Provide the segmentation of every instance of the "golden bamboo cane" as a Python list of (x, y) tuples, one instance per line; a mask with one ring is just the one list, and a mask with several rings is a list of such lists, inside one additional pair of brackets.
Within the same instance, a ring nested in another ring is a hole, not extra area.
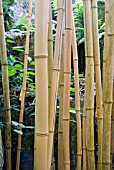
[(105, 82), (105, 76), (106, 62), (106, 58), (107, 54), (105, 53), (107, 53), (108, 43), (108, 35), (107, 37), (108, 31), (108, 21), (109, 7), (109, 0), (105, 0), (105, 30), (104, 43), (103, 59), (103, 92), (104, 94)]
[(105, 85), (103, 91), (104, 89), (104, 107), (103, 124), (103, 150), (102, 154), (103, 158), (103, 170), (110, 170), (110, 166), (111, 160), (110, 155), (110, 151), (111, 145), (110, 147), (111, 135), (111, 119), (112, 105), (113, 87), (113, 79), (114, 61), (114, 18), (113, 20), (114, 12), (114, 2), (113, 0), (109, 0), (109, 9), (108, 28), (108, 32), (107, 37), (108, 35), (108, 41), (106, 57), (105, 75)]
[(82, 149), (81, 133), (81, 123), (80, 108), (80, 103), (79, 88), (79, 84), (78, 69), (78, 58), (77, 47), (77, 43), (76, 39), (75, 30), (74, 17), (73, 20), (73, 26), (72, 37), (72, 41), (73, 55), (74, 71), (74, 76), (75, 92), (75, 104), (76, 112), (77, 128), (77, 169), (80, 170), (81, 170), (81, 165)]
[(111, 169), (114, 169), (114, 72), (113, 75), (113, 101), (112, 110), (111, 123)]
[(47, 59), (48, 53), (48, 27), (49, 1), (47, 0), (35, 0), (35, 49), (34, 53), (35, 57), (35, 75), (36, 93), (35, 120), (35, 136), (34, 164), (34, 170), (38, 170), (36, 169), (43, 170), (47, 170), (47, 158), (48, 130), (48, 67), (47, 69), (48, 63)]
[(4, 102), (4, 107), (6, 119), (6, 126), (7, 126), (5, 130), (5, 139), (6, 155), (6, 170), (11, 170), (11, 121), (10, 104), (10, 100), (9, 89), (8, 72), (8, 66), (7, 57), (6, 46), (5, 35), (4, 22), (3, 13), (2, 4), (2, 0), (0, 0), (0, 51), (2, 70), (2, 82), (3, 86)]
[(70, 0), (66, 0), (65, 7), (66, 12), (65, 13), (66, 17), (65, 18), (65, 49), (64, 66), (64, 84), (63, 101), (63, 154), (64, 166), (64, 170), (70, 170), (70, 156), (69, 133), (69, 123), (70, 117), (69, 113), (70, 103), (70, 85), (71, 67), (71, 48), (72, 24), (72, 1)]
[[(25, 98), (26, 88), (26, 80), (27, 70), (28, 60), (29, 50), (29, 46), (30, 30), (31, 19), (32, 11), (32, 0), (29, 0), (29, 5), (28, 20), (27, 28), (26, 39), (25, 51), (24, 62), (24, 69), (23, 78), (23, 82), (20, 96), (21, 104), (20, 114), (19, 123), (23, 123), (24, 107)], [(22, 135), (18, 134), (18, 140), (17, 153), (16, 168), (16, 170), (19, 170), (20, 164), (20, 157), (21, 147)], [(22, 130), (22, 127), (19, 127), (20, 130)]]
[(92, 11), (92, 19), (93, 35), (93, 39), (94, 55), (94, 60), (95, 70), (96, 86), (96, 108), (97, 114), (98, 130), (98, 170), (102, 170), (102, 143), (103, 127), (103, 110), (102, 93), (101, 77), (100, 64), (100, 50), (99, 45), (98, 28), (98, 22), (97, 5), (97, 0), (92, 0), (92, 7), (91, 5)]
[(56, 107), (56, 103), (58, 91), (59, 74), (60, 66), (61, 51), (62, 45), (62, 28), (64, 8), (64, 0), (59, 0), (58, 3), (58, 13), (57, 24), (56, 35), (55, 44), (54, 57), (53, 66), (52, 81), (51, 88), (50, 101), (49, 120), (49, 129), (48, 146), (48, 170), (50, 170), (51, 165), (52, 153), (53, 141), (54, 133), (55, 123)]
[(85, 0), (85, 11), (84, 9), (85, 15), (84, 13), (85, 19), (85, 42), (86, 40), (85, 46), (86, 44), (85, 48), (86, 66), (86, 82), (85, 86), (86, 90), (85, 101), (85, 109), (87, 117), (86, 116), (87, 136), (87, 150), (88, 166), (88, 170), (94, 170), (95, 168), (94, 150), (94, 69), (93, 52), (93, 44), (92, 27), (92, 23), (91, 6), (91, 1), (89, 0)]
[(63, 99), (64, 83), (64, 40), (65, 34), (63, 30), (62, 37), (62, 46), (61, 61), (60, 76), (59, 86), (60, 100), (59, 116), (59, 120), (58, 133), (58, 170), (64, 169), (63, 166)]
[[(86, 124), (86, 108), (85, 110), (86, 106), (86, 85), (85, 88), (84, 97), (84, 101), (83, 116), (83, 125), (82, 123), (83, 127), (83, 170), (87, 170), (87, 137), (86, 132), (87, 134), (86, 129), (87, 129)], [(85, 0), (83, 0), (83, 9), (84, 23), (84, 28), (86, 28), (86, 20), (85, 17), (86, 19), (85, 12), (86, 9)], [(84, 36), (86, 40), (86, 29), (84, 29)], [(87, 53), (86, 50), (86, 46), (87, 42), (85, 40), (85, 53)], [(85, 78), (86, 76), (86, 68), (85, 70)], [(86, 84), (86, 81), (85, 82)]]

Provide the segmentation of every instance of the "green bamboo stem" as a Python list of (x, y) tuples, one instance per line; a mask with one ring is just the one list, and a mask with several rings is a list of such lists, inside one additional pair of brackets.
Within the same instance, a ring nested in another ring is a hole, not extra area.
[(66, 17), (65, 18), (65, 49), (64, 66), (64, 83), (63, 100), (63, 156), (64, 166), (64, 170), (70, 170), (70, 159), (69, 136), (69, 123), (70, 117), (69, 113), (70, 103), (70, 85), (71, 67), (71, 47), (72, 29), (72, 1), (70, 0), (66, 0), (65, 7), (66, 12), (65, 13)]
[(93, 52), (93, 44), (92, 27), (92, 22), (91, 5), (91, 1), (89, 0), (85, 0), (85, 11), (84, 9), (85, 15), (84, 13), (85, 19), (85, 46), (86, 44), (85, 48), (86, 66), (86, 80), (85, 89), (86, 87), (85, 104), (86, 117), (87, 135), (87, 148), (88, 170), (94, 170), (95, 168), (94, 148), (94, 69)]
[(34, 153), (34, 170), (47, 170), (47, 159), (48, 139), (48, 58), (47, 60), (48, 52), (48, 27), (49, 1), (47, 0), (35, 0), (35, 49), (34, 53), (35, 57), (35, 75), (36, 93), (36, 97), (35, 116), (35, 134)]
[[(19, 123), (23, 123), (24, 109), (25, 96), (26, 90), (26, 84), (27, 68), (28, 63), (29, 47), (30, 31), (31, 18), (32, 12), (32, 0), (29, 0), (29, 5), (28, 20), (27, 28), (26, 41), (25, 50), (24, 63), (24, 67), (23, 80), (21, 92), (20, 96), (21, 104), (20, 114)], [(18, 134), (18, 140), (17, 153), (16, 168), (16, 170), (19, 170), (20, 164), (20, 157), (21, 147), (22, 135)], [(18, 129), (22, 130), (22, 127), (21, 127)]]
[(0, 53), (1, 58), (2, 72), (2, 82), (3, 86), (4, 102), (4, 108), (5, 112), (6, 122), (7, 127), (5, 129), (5, 140), (6, 156), (6, 170), (11, 170), (11, 121), (10, 104), (10, 100), (9, 89), (8, 72), (8, 68), (7, 55), (6, 48), (5, 35), (4, 22), (3, 13), (2, 4), (2, 0), (0, 0), (0, 49), (1, 55)]
[(57, 25), (56, 34), (55, 45), (54, 56), (53, 67), (52, 80), (50, 96), (50, 104), (49, 117), (50, 115), (49, 120), (49, 129), (48, 146), (48, 170), (50, 170), (51, 164), (52, 155), (53, 141), (54, 133), (55, 123), (56, 107), (56, 102), (58, 91), (59, 76), (60, 66), (61, 51), (62, 45), (62, 25), (63, 21), (64, 5), (64, 0), (59, 0), (58, 3), (58, 12)]
[(92, 11), (92, 19), (93, 35), (93, 39), (94, 55), (94, 60), (95, 70), (96, 86), (96, 108), (97, 114), (98, 130), (98, 168), (96, 169), (101, 170), (102, 170), (102, 144), (103, 140), (102, 142), (103, 124), (103, 112), (102, 91), (101, 79), (100, 62), (100, 50), (99, 45), (98, 28), (98, 22), (97, 5), (97, 0), (92, 0), (92, 7), (91, 5)]
[(79, 88), (79, 84), (78, 69), (78, 57), (77, 48), (77, 44), (75, 32), (75, 28), (74, 19), (73, 20), (73, 24), (72, 39), (73, 54), (74, 70), (74, 76), (75, 92), (75, 104), (76, 112), (77, 128), (77, 169), (80, 170), (81, 170), (81, 165), (82, 151), (82, 147), (81, 132), (81, 123), (80, 108), (80, 103)]
[(62, 46), (61, 61), (60, 76), (59, 86), (60, 100), (59, 116), (59, 120), (58, 133), (58, 170), (64, 169), (63, 164), (63, 99), (64, 83), (64, 39), (65, 35), (63, 30), (62, 39)]
[(114, 56), (114, 18), (113, 20), (114, 12), (114, 2), (113, 0), (109, 0), (109, 7), (108, 30), (108, 41), (106, 57), (105, 77), (104, 95), (104, 107), (103, 124), (103, 158), (103, 170), (110, 170), (110, 164), (111, 162), (110, 153), (111, 145), (110, 147), (111, 135), (111, 120), (112, 104), (113, 86), (113, 80)]

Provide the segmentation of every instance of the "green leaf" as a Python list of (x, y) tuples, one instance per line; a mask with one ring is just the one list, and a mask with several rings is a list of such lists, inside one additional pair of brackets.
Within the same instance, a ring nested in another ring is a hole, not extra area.
[(21, 135), (24, 133), (20, 130), (14, 129), (13, 131)]
[(70, 92), (75, 92), (75, 88), (70, 88)]

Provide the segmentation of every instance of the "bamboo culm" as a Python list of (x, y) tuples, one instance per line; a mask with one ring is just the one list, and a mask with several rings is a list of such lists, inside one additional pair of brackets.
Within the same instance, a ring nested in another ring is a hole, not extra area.
[(7, 57), (6, 46), (5, 35), (4, 22), (3, 13), (2, 4), (2, 0), (0, 0), (0, 53), (2, 69), (2, 82), (3, 86), (4, 102), (4, 108), (6, 120), (5, 137), (5, 141), (6, 155), (5, 153), (6, 157), (6, 170), (11, 170), (11, 145), (12, 147), (11, 142), (11, 120), (10, 103), (10, 99), (9, 88), (8, 71), (8, 64)]

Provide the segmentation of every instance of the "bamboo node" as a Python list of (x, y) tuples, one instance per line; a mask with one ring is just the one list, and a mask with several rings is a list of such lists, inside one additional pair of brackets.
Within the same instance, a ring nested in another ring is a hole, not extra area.
[(91, 6), (91, 8), (97, 8), (97, 6)]
[(59, 9), (58, 7), (58, 12), (60, 10), (64, 10), (64, 7), (60, 7)]
[(72, 60), (77, 61), (78, 61), (78, 58), (75, 58)]
[(26, 56), (30, 55), (28, 54), (30, 53), (25, 53)]
[(95, 66), (100, 66), (100, 62), (99, 64), (95, 64)]
[(104, 103), (111, 104), (114, 102), (112, 101), (105, 101), (104, 99)]
[(10, 111), (12, 109), (10, 108), (4, 108), (4, 111)]
[(58, 131), (58, 133), (63, 134), (63, 131)]
[(93, 54), (92, 56), (85, 55), (86, 58), (94, 58)]
[(40, 136), (43, 137), (48, 136), (48, 133), (44, 134), (40, 133), (36, 133), (36, 136)]
[(114, 33), (108, 33), (107, 36), (114, 36)]
[(104, 118), (102, 117), (97, 117), (97, 120), (102, 120)]
[(65, 121), (71, 120), (68, 118), (63, 118), (64, 122)]
[(94, 108), (86, 108), (86, 110), (94, 110)]
[(102, 162), (98, 162), (98, 164), (102, 164)]
[(77, 153), (77, 156), (82, 156), (82, 153)]
[(87, 150), (87, 148), (85, 147), (81, 148), (84, 150)]
[(31, 18), (32, 15), (28, 15), (28, 18)]
[(3, 15), (3, 12), (1, 12), (0, 15)]
[(86, 115), (83, 115), (83, 118), (86, 118)]
[(109, 165), (112, 163), (110, 162), (102, 162), (102, 164)]
[(70, 161), (66, 162), (62, 162), (65, 164), (70, 164)]
[(82, 110), (79, 109), (77, 109), (75, 110), (80, 112)]
[(48, 39), (48, 42), (53, 42), (53, 39)]
[(34, 58), (37, 59), (47, 58), (49, 56), (47, 55), (35, 55)]
[(87, 151), (92, 152), (95, 150), (94, 148), (92, 149), (87, 149)]
[(55, 69), (55, 71), (59, 71), (59, 69), (57, 68), (53, 68), (53, 72)]
[(111, 118), (111, 121), (114, 121), (114, 118)]
[(66, 26), (65, 30), (69, 30), (72, 31), (72, 28), (67, 28)]
[(4, 66), (8, 66), (8, 63), (3, 63), (0, 65)]
[(64, 74), (71, 74), (71, 72), (67, 71), (65, 71)]
[(109, 13), (109, 11), (105, 11), (105, 14)]

